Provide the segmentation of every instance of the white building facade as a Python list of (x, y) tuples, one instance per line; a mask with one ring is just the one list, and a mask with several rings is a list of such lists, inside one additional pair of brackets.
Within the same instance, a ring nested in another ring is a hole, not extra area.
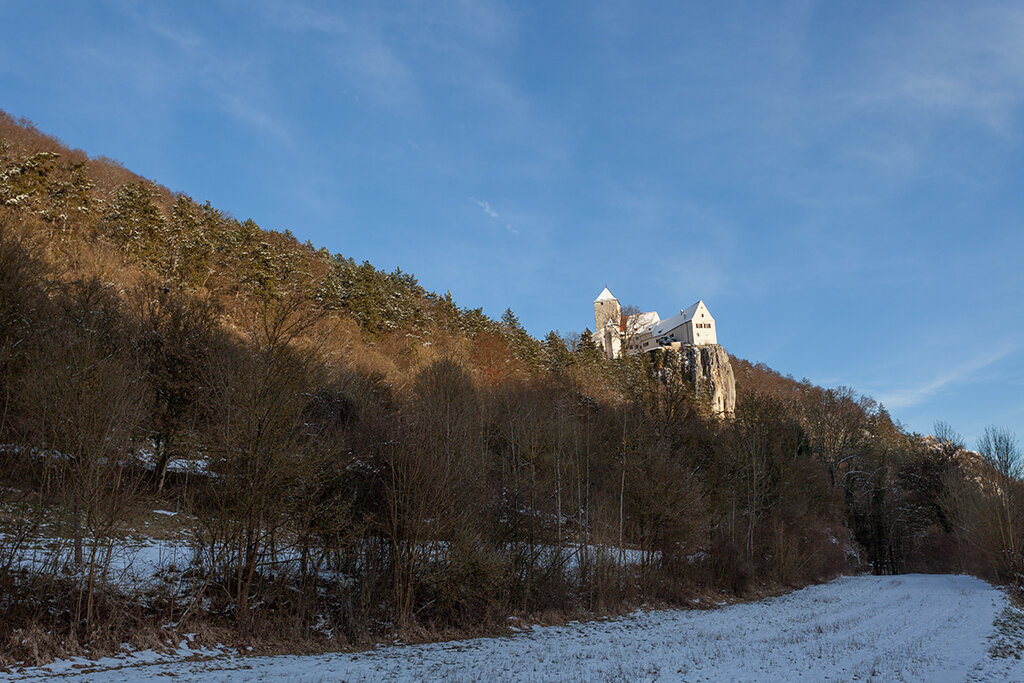
[(594, 342), (604, 351), (607, 358), (616, 358), (661, 348), (677, 348), (683, 345), (700, 345), (717, 344), (717, 334), (715, 320), (701, 299), (672, 317), (662, 320), (656, 311), (626, 315), (622, 314), (621, 305), (606, 287), (594, 302), (595, 318)]

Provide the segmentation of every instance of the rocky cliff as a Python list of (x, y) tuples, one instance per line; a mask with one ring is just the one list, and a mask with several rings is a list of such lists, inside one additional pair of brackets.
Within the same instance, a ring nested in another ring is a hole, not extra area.
[(684, 345), (675, 350), (667, 349), (662, 351), (663, 355), (656, 367), (662, 381), (684, 381), (692, 388), (698, 397), (706, 397), (713, 412), (721, 417), (730, 417), (734, 415), (736, 399), (735, 378), (728, 354), (719, 344), (697, 346)]

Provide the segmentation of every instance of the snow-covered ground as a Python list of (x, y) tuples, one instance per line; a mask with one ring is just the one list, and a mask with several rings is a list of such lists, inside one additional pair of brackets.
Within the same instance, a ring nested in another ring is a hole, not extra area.
[(141, 653), (98, 662), (66, 661), (13, 674), (15, 681), (59, 677), (63, 680), (126, 681), (168, 677), (206, 681), (517, 680), (540, 681), (621, 680), (674, 680), (697, 681), (743, 680), (1024, 681), (1024, 662), (1012, 656), (994, 657), (991, 649), (1020, 651), (1022, 612), (1009, 607), (1005, 595), (981, 580), (965, 576), (909, 575), (894, 577), (848, 577), (769, 600), (708, 610), (638, 612), (625, 618), (531, 629), (512, 636), (414, 646), (388, 646), (366, 653), (311, 656), (248, 657), (184, 650), (164, 655)]

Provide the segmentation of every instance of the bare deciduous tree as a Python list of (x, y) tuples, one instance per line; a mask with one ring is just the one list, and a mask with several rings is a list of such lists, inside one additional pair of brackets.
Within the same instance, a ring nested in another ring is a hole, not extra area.
[(1013, 479), (1020, 479), (1022, 470), (1021, 454), (1014, 433), (1008, 429), (989, 425), (984, 431), (978, 442), (978, 450), (985, 459), (1000, 473), (1006, 477)]

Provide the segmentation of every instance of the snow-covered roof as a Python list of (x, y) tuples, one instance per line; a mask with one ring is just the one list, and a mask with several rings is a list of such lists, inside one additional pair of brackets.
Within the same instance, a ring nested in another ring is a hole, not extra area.
[(660, 322), (652, 331), (652, 336), (657, 337), (664, 335), (676, 328), (691, 320), (693, 316), (702, 303), (699, 299), (696, 303), (680, 311), (678, 315), (671, 317)]
[(681, 315), (685, 316), (685, 320), (691, 319), (697, 310), (699, 306), (703, 303), (702, 300), (698, 300), (698, 301), (685, 309), (681, 310)]
[(627, 327), (631, 333), (645, 331), (656, 324), (660, 321), (660, 317), (656, 311), (639, 313), (629, 316), (627, 322), (627, 316), (623, 316), (622, 327), (625, 331)]
[(616, 300), (614, 296), (606, 286), (603, 290), (595, 300), (595, 303), (603, 301)]
[(687, 319), (682, 313), (661, 321), (652, 331), (652, 336), (659, 337), (664, 335), (685, 323)]

